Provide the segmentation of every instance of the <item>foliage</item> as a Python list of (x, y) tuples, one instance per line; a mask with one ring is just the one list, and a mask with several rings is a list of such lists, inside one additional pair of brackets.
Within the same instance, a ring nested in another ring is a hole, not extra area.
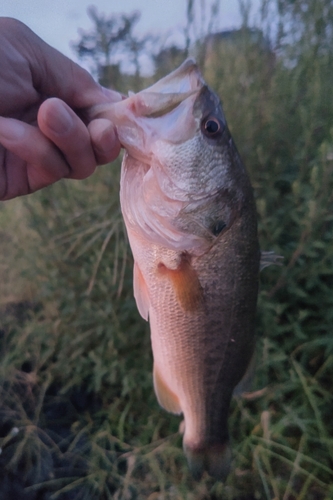
[[(2, 293), (1, 356), (1, 498), (100, 499), (200, 499), (243, 500), (266, 499), (332, 500), (333, 496), (333, 434), (332, 430), (333, 320), (333, 112), (329, 89), (333, 80), (332, 3), (327, 0), (263, 1), (261, 25), (251, 28), (246, 24), (235, 34), (206, 38), (204, 74), (209, 84), (221, 94), (228, 123), (250, 174), (256, 196), (261, 247), (284, 256), (284, 267), (272, 267), (262, 272), (258, 309), (256, 373), (252, 391), (233, 400), (229, 423), (234, 453), (233, 470), (224, 485), (205, 477), (198, 484), (189, 476), (181, 448), (180, 419), (160, 410), (153, 394), (151, 375), (152, 362), (147, 324), (138, 316), (132, 293), (132, 264), (118, 203), (119, 164), (101, 167), (90, 180), (60, 183), (25, 200), (25, 217), (11, 205), (12, 218), (0, 217), (2, 235), (9, 234), (14, 223), (25, 230), (21, 243), (15, 233), (12, 241), (26, 258), (22, 280), (33, 282), (32, 292), (18, 294), (15, 304), (5, 299), (9, 284)], [(14, 267), (17, 251), (10, 253), (3, 237), (0, 250)], [(269, 8), (273, 7), (280, 31), (269, 30)], [(159, 73), (171, 62), (164, 54), (160, 60)], [(267, 41), (267, 32), (276, 35)], [(19, 266), (23, 268), (21, 252)]]
[(185, 30), (185, 50), (190, 53), (191, 46), (195, 45), (198, 41), (203, 40), (206, 35), (218, 31), (217, 23), (219, 18), (220, 4), (220, 0), (212, 0), (207, 2), (191, 0), (187, 0), (187, 22)]
[(134, 33), (135, 26), (140, 19), (140, 14), (137, 10), (131, 14), (113, 14), (108, 16), (103, 13), (99, 13), (96, 7), (92, 6), (88, 8), (88, 14), (93, 23), (93, 28), (87, 31), (83, 30), (79, 30), (80, 38), (78, 42), (72, 43), (72, 47), (80, 59), (92, 62), (91, 71), (97, 75), (99, 80), (102, 85), (110, 85), (120, 88), (124, 91), (123, 87), (125, 83), (122, 77), (122, 72), (128, 72), (133, 64), (135, 71), (135, 75), (134, 84), (138, 86), (140, 74), (140, 57), (147, 49), (148, 45), (155, 41), (152, 35), (139, 36)]

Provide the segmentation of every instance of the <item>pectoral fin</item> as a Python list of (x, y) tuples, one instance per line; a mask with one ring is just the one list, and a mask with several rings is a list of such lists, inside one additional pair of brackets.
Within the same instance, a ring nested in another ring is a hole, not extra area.
[(161, 376), (156, 364), (154, 364), (153, 379), (155, 392), (159, 403), (163, 408), (171, 413), (178, 414), (182, 413), (179, 400), (176, 394), (170, 390)]
[(150, 303), (147, 285), (140, 269), (137, 263), (134, 261), (133, 279), (134, 295), (136, 301), (137, 307), (141, 316), (148, 322), (148, 319)]
[(181, 261), (177, 269), (170, 269), (163, 264), (159, 264), (159, 270), (160, 274), (167, 276), (171, 281), (177, 298), (180, 304), (185, 311), (197, 311), (203, 304), (204, 299), (203, 292), (199, 279), (196, 272), (191, 265), (191, 264), (185, 256)]
[(263, 251), (261, 252), (260, 265), (260, 271), (261, 271), (265, 268), (271, 265), (277, 265), (281, 266), (282, 264), (281, 260), (282, 261), (284, 257), (275, 253), (274, 251)]

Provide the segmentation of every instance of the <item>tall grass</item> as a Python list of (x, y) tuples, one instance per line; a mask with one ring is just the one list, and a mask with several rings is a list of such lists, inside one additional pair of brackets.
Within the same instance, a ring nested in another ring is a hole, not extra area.
[[(132, 261), (119, 208), (119, 162), (98, 169), (94, 177), (82, 182), (63, 182), (26, 199), (24, 213), (11, 211), (13, 220), (1, 219), (2, 231), (10, 235), (14, 223), (27, 228), (21, 240), (15, 233), (15, 247), (21, 255), (13, 280), (20, 279), (21, 287), (13, 293), (11, 304), (2, 299), (1, 350), (0, 462), (3, 499), (16, 492), (17, 498), (88, 499), (222, 499), (231, 500), (276, 499), (332, 500), (333, 496), (333, 435), (332, 416), (333, 338), (332, 333), (333, 305), (333, 154), (332, 101), (329, 92), (333, 76), (331, 35), (332, 7), (330, 1), (279, 2), (277, 18), (286, 28), (277, 32), (276, 50), (261, 36), (244, 29), (234, 41), (218, 43), (205, 59), (204, 73), (210, 85), (221, 94), (228, 123), (252, 179), (257, 203), (261, 247), (284, 256), (284, 266), (262, 271), (257, 324), (258, 343), (255, 380), (251, 391), (233, 400), (229, 421), (234, 454), (232, 472), (224, 485), (205, 477), (198, 484), (189, 476), (181, 448), (180, 419), (160, 410), (153, 394), (151, 375), (152, 364), (148, 326), (137, 314), (132, 292)], [(2, 259), (14, 268), (15, 252), (9, 253), (10, 242), (1, 242)], [(321, 12), (326, 11), (326, 28), (322, 27)]]

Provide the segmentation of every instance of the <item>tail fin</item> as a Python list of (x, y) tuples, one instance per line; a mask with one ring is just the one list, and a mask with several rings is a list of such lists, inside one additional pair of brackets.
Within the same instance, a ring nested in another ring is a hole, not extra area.
[(204, 471), (207, 471), (209, 475), (218, 480), (225, 481), (230, 471), (231, 463), (231, 450), (228, 442), (224, 444), (212, 445), (202, 448), (192, 448), (189, 444), (184, 444), (184, 451), (187, 458), (189, 468), (193, 476), (196, 480), (200, 479)]

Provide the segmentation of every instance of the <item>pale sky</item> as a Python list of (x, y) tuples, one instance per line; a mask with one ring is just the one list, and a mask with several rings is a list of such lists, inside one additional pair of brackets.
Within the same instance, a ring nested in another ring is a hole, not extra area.
[[(144, 34), (148, 32), (157, 34), (172, 31), (179, 34), (185, 24), (186, 14), (186, 0), (74, 0), (0, 0), (0, 16), (5, 16), (17, 18), (26, 24), (36, 33), (48, 43), (76, 61), (75, 55), (70, 46), (70, 42), (78, 40), (78, 28), (88, 29), (92, 27), (92, 23), (87, 14), (87, 7), (93, 4), (97, 7), (98, 11), (108, 14), (117, 13), (130, 13), (136, 10), (140, 10), (142, 14), (137, 26), (137, 32)], [(240, 18), (237, 0), (222, 0), (218, 24), (220, 29), (228, 29), (238, 27), (240, 23)], [(254, 0), (253, 4), (257, 6), (260, 0)]]

